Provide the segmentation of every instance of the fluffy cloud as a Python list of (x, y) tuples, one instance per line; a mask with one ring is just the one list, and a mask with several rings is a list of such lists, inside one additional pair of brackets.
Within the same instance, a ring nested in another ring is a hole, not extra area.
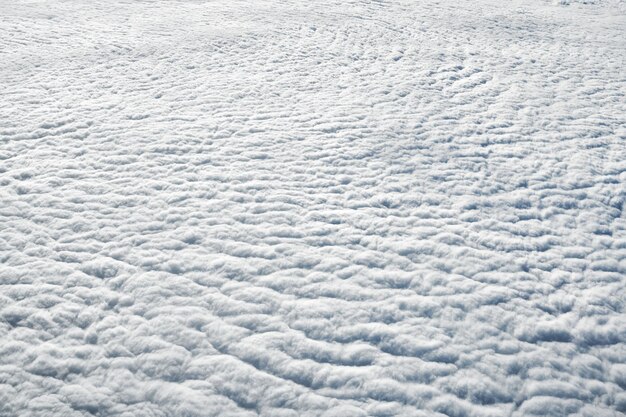
[(626, 24), (622, 7), (614, 2), (516, 2), (423, 2), (173, 1), (145, 2), (95, 1), (90, 3), (49, 1), (0, 4), (0, 283), (0, 416), (266, 416), (610, 416), (626, 411), (625, 219), (626, 119), (623, 34)]

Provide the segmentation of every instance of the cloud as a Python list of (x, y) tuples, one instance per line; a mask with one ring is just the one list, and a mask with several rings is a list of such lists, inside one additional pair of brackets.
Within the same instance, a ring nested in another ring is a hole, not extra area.
[(626, 410), (625, 222), (624, 213), (626, 171), (623, 7), (611, 1), (553, 3), (537, 1), (515, 6), (484, 0), (465, 5), (450, 1), (402, 2), (195, 1), (147, 2), (94, 1), (89, 3), (52, 1), (0, 4), (0, 288), (0, 417), (308, 416), (611, 416)]

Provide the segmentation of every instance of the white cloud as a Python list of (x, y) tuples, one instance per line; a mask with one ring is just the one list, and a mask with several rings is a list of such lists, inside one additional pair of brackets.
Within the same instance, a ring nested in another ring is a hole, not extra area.
[(613, 1), (544, 2), (397, 2), (197, 1), (143, 2), (95, 1), (90, 3), (49, 1), (0, 4), (0, 319), (0, 416), (285, 416), (611, 416), (626, 411), (625, 221), (626, 119), (623, 34), (626, 24), (623, 6)]

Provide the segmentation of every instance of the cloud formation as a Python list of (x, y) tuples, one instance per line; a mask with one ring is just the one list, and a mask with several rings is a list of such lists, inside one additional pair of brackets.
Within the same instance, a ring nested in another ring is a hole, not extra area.
[(138, 417), (169, 416), (355, 417), (368, 416), (614, 416), (626, 411), (626, 217), (626, 150), (625, 9), (614, 2), (482, 1), (465, 4), (448, 1), (404, 2), (190, 1), (66, 3), (62, 1), (0, 3), (0, 308), (0, 416)]

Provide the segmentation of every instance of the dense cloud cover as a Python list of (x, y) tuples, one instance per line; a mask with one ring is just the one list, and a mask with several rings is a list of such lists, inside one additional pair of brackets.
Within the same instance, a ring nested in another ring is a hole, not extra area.
[(626, 411), (626, 186), (626, 17), (623, 3), (612, 1), (310, 1), (103, 1), (0, 1), (0, 416), (4, 417), (381, 416), (615, 416)]

